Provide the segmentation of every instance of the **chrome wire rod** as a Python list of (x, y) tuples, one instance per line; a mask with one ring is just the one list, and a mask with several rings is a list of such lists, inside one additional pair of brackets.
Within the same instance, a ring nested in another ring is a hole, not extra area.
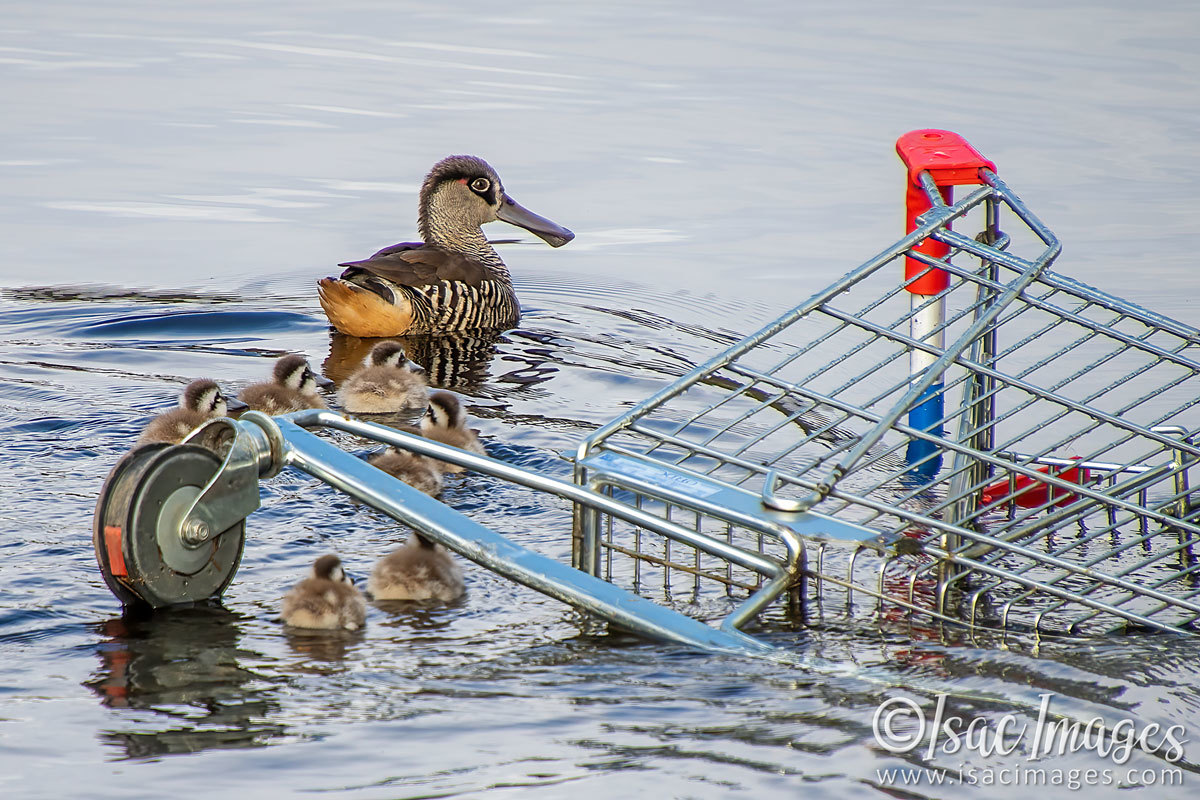
[[(283, 461), (344, 492), (493, 572), (638, 634), (710, 651), (739, 655), (767, 655), (776, 652), (775, 646), (727, 627), (719, 630), (519, 545), (302, 428), (298, 420), (312, 426), (345, 419), (329, 411), (303, 412), (274, 420), (284, 440)], [(361, 433), (376, 433), (375, 426), (359, 422)], [(439, 457), (454, 455), (438, 447), (429, 449)]]

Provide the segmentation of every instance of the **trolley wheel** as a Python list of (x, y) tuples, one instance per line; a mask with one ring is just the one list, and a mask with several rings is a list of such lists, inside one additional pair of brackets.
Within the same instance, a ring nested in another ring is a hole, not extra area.
[(211, 451), (193, 444), (171, 445), (158, 443), (139, 447), (126, 454), (114, 467), (101, 490), (94, 517), (93, 543), (100, 570), (108, 587), (125, 606), (147, 605), (153, 608), (196, 602), (219, 597), (235, 575), (244, 546), (245, 519), (196, 547), (185, 543), (178, 533), (179, 522), (189, 506), (221, 467), (221, 460)]

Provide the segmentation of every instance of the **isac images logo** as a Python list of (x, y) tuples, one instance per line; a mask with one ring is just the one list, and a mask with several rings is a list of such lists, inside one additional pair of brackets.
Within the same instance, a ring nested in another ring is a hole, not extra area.
[[(1062, 786), (1073, 790), (1093, 786), (1183, 786), (1183, 770), (1177, 767), (1154, 769), (1135, 769), (1125, 766), (1135, 751), (1142, 751), (1176, 765), (1183, 757), (1186, 731), (1182, 725), (1139, 724), (1128, 718), (1109, 724), (1099, 717), (1082, 722), (1051, 711), (1052, 693), (1042, 694), (1036, 722), (1009, 713), (997, 720), (983, 717), (967, 718), (946, 713), (947, 696), (939, 695), (931, 718), (915, 701), (902, 697), (887, 699), (875, 711), (872, 721), (874, 737), (879, 746), (895, 754), (910, 754), (922, 749), (926, 762), (943, 756), (961, 759), (955, 768), (894, 769), (878, 770), (877, 780), (885, 786), (962, 783), (971, 785)], [(1037, 763), (1044, 758), (1088, 751), (1114, 765), (1088, 769), (1062, 768)], [(985, 766), (971, 763), (970, 755), (989, 760)], [(1013, 758), (997, 767), (995, 756)]]

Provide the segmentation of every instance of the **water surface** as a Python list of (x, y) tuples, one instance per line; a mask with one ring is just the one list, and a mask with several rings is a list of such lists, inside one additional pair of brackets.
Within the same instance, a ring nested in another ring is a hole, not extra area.
[[(956, 774), (1014, 764), (1013, 757), (891, 755), (872, 736), (871, 718), (884, 699), (907, 696), (931, 710), (942, 691), (961, 715), (1032, 720), (1039, 692), (1066, 711), (1178, 725), (1200, 736), (1200, 658), (1195, 641), (1165, 636), (1039, 642), (880, 626), (871, 618), (764, 633), (830, 671), (705, 655), (597, 633), (563, 607), (479, 569), (468, 569), (469, 597), (451, 608), (373, 609), (361, 636), (289, 636), (278, 623), (278, 599), (320, 553), (335, 550), (361, 575), (405, 533), (307, 477), (289, 472), (263, 484), (263, 508), (250, 517), (244, 561), (220, 608), (126, 619), (96, 570), (88, 533), (95, 496), (111, 465), (190, 378), (212, 375), (232, 390), (264, 377), (279, 353), (300, 351), (336, 379), (362, 345), (330, 334), (316, 302), (314, 281), (342, 262), (414, 236), (415, 191), (428, 166), (450, 152), (478, 153), (495, 165), (515, 198), (579, 234), (560, 251), (531, 240), (505, 247), (526, 315), (469, 374), (455, 379), (494, 456), (556, 475), (570, 472), (559, 456), (588, 432), (883, 248), (900, 234), (903, 173), (891, 149), (897, 135), (921, 126), (956, 129), (999, 165), (1000, 174), (1066, 243), (1060, 271), (1196, 325), (1193, 198), (1200, 181), (1198, 9), (1165, 2), (977, 5), (629, 3), (430, 6), (376, 2), (268, 4), (10, 3), (0, 33), (0, 311), (0, 431), (9, 459), (0, 479), (0, 641), (8, 670), (0, 702), (0, 788), (15, 796), (160, 797), (183, 788), (269, 797), (608, 797), (612, 796), (1011, 797), (1029, 789), (994, 785), (885, 787), (879, 770), (942, 767)], [(549, 555), (569, 557), (569, 511), (561, 503), (478, 476), (452, 480), (444, 500)], [(1085, 751), (1039, 762), (1057, 770), (1114, 768), (1114, 761)], [(1186, 787), (1152, 789), (1156, 797), (1182, 796), (1199, 781), (1195, 744), (1180, 767)], [(1128, 765), (1151, 771), (1175, 765), (1139, 752)], [(1078, 796), (1061, 784), (1035, 790), (1047, 796)]]

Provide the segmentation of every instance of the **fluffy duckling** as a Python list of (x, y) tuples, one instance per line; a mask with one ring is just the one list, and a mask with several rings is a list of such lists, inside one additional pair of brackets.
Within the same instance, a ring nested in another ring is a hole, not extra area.
[(393, 447), (389, 447), (368, 457), (368, 463), (394, 476), (422, 492), (435, 497), (441, 493), (443, 486), (441, 463), (432, 459)]
[(317, 392), (318, 379), (303, 356), (289, 354), (279, 359), (274, 366), (272, 380), (251, 385), (241, 391), (237, 397), (251, 408), (272, 415), (281, 414), (313, 408), (327, 408), (327, 405)]
[(376, 600), (435, 600), (443, 602), (454, 601), (466, 592), (461, 568), (446, 548), (414, 532), (407, 542), (378, 561), (368, 580), (368, 590)]
[(333, 630), (343, 629), (353, 631), (364, 625), (366, 609), (363, 596), (346, 575), (337, 556), (329, 553), (317, 559), (313, 565), (311, 575), (294, 586), (282, 600), (282, 615), (284, 624), (298, 628)]
[[(227, 415), (230, 403), (215, 382), (209, 379), (198, 379), (188, 384), (181, 394), (179, 407), (155, 417), (148, 425), (137, 441), (137, 446), (157, 442), (177, 443), (206, 421)], [(236, 406), (244, 407), (240, 402)]]
[[(479, 455), (487, 455), (478, 438), (478, 431), (466, 428), (466, 416), (457, 397), (450, 392), (438, 391), (431, 394), (427, 411), (420, 421), (421, 434), (426, 438), (463, 449)], [(456, 473), (464, 471), (462, 467), (439, 461), (438, 465), (445, 473)]]
[(345, 381), (339, 391), (339, 398), (345, 410), (352, 413), (385, 413), (420, 407), (426, 403), (427, 389), (425, 378), (418, 372), (419, 368), (408, 360), (401, 344), (395, 341), (384, 341), (374, 345), (364, 361), (363, 366)]

